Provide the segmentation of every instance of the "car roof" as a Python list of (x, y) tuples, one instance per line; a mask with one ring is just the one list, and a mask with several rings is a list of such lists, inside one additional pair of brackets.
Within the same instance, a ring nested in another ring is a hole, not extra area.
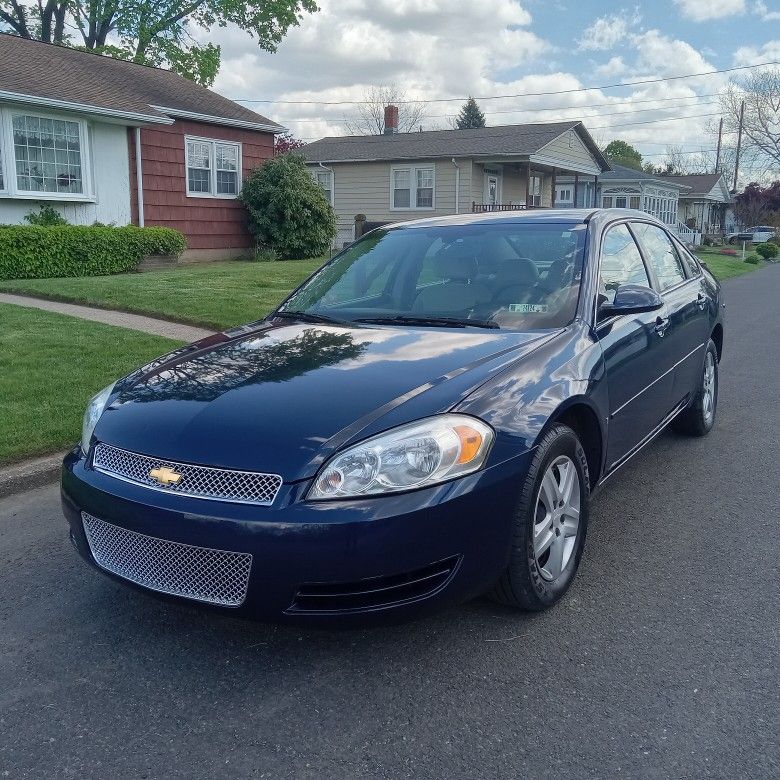
[(533, 209), (475, 214), (471, 213), (432, 217), (400, 222), (384, 226), (385, 229), (403, 229), (452, 226), (465, 226), (479, 224), (557, 224), (587, 223), (596, 218), (603, 220), (634, 218), (661, 224), (655, 217), (642, 211), (620, 208), (531, 208)]

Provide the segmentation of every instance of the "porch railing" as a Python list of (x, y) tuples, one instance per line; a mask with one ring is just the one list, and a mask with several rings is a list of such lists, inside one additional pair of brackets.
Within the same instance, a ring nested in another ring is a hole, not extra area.
[(499, 212), (547, 208), (542, 206), (527, 206), (525, 203), (491, 204), (472, 202), (472, 213), (478, 213)]

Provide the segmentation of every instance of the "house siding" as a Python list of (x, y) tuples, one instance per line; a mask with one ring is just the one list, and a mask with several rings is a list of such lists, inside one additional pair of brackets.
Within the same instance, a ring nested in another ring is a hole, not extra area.
[[(186, 235), (189, 259), (243, 256), (251, 252), (254, 242), (247, 228), (245, 208), (236, 199), (188, 197), (186, 189), (185, 136), (190, 135), (210, 139), (240, 143), (242, 151), (242, 175), (245, 180), (251, 170), (273, 156), (273, 134), (190, 121), (178, 120), (171, 126), (141, 129), (141, 151), (143, 180), (144, 224), (175, 228)], [(131, 169), (131, 199), (133, 222), (138, 223), (137, 187), (135, 176), (135, 146), (134, 131), (129, 128), (127, 146)]]
[[(39, 204), (45, 203), (52, 206), (72, 224), (89, 225), (97, 221), (108, 224), (125, 225), (131, 222), (130, 185), (130, 173), (128, 161), (126, 130), (124, 126), (92, 121), (88, 121), (91, 172), (94, 190), (94, 199), (88, 202), (60, 201), (48, 197), (18, 198), (0, 194), (0, 224), (22, 224), (26, 214), (37, 210)], [(13, 158), (7, 149), (2, 147), (5, 177), (13, 175)], [(45, 110), (31, 109), (34, 113), (49, 114)], [(82, 119), (77, 115), (70, 116), (57, 112), (67, 118)]]
[(562, 168), (566, 170), (592, 175), (599, 175), (601, 170), (597, 162), (580, 137), (574, 130), (569, 130), (546, 145), (530, 158), (532, 162)]
[[(334, 208), (337, 215), (337, 228), (336, 245), (340, 247), (354, 239), (354, 221), (357, 214), (364, 214), (368, 222), (401, 222), (435, 216), (455, 214), (456, 169), (450, 159), (433, 161), (397, 162), (336, 163), (324, 166), (333, 173)], [(435, 167), (435, 192), (433, 209), (391, 209), (391, 169), (407, 165)], [(472, 163), (470, 159), (456, 159), (460, 169), (459, 207), (461, 212), (471, 212)], [(323, 169), (316, 165), (310, 165), (312, 173)]]

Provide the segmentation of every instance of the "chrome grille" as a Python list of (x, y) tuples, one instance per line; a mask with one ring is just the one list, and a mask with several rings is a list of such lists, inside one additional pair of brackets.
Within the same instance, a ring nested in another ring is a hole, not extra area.
[[(155, 489), (200, 498), (266, 505), (272, 504), (282, 484), (282, 478), (278, 475), (222, 469), (166, 461), (120, 449), (104, 443), (98, 443), (95, 448), (93, 466), (98, 471)], [(164, 486), (149, 476), (149, 471), (162, 467), (171, 468), (182, 476), (176, 485)]]
[(82, 520), (93, 557), (100, 567), (125, 579), (155, 591), (219, 605), (237, 607), (245, 601), (253, 555), (195, 546), (152, 537), (114, 525), (82, 511)]

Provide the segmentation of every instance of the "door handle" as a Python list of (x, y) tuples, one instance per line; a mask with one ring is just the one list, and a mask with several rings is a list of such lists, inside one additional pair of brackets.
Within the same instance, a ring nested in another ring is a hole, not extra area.
[(697, 296), (697, 304), (700, 309), (704, 310), (706, 306), (707, 300), (706, 296), (700, 291)]
[(670, 322), (669, 318), (665, 318), (658, 316), (656, 320), (655, 326), (655, 330), (660, 337), (664, 336)]

